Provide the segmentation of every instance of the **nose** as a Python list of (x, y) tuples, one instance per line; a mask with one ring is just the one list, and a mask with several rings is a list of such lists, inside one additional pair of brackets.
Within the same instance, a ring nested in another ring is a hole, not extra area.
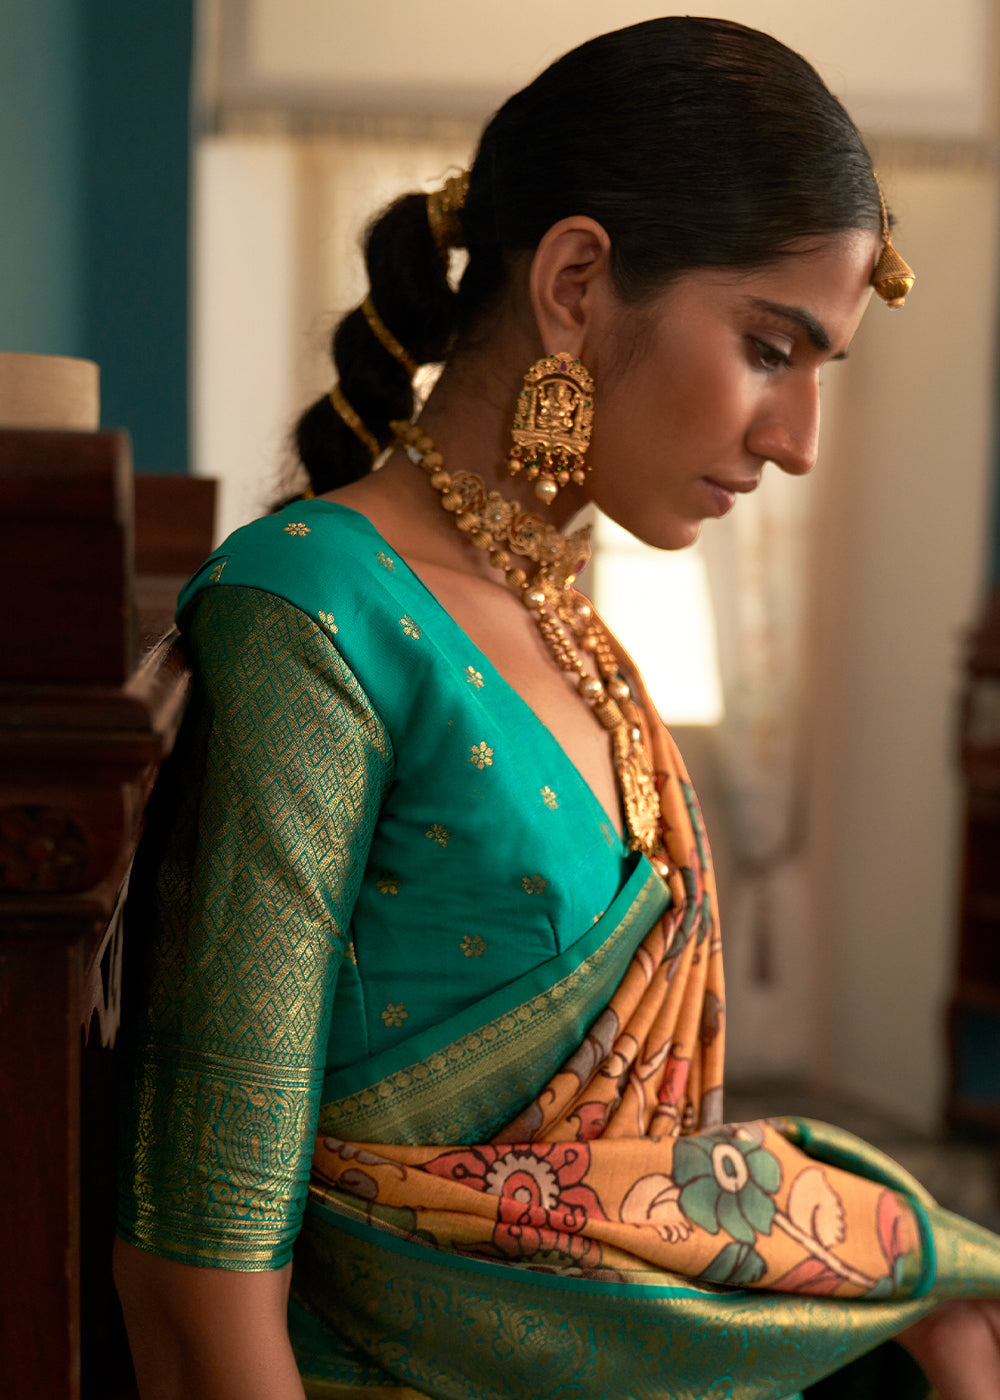
[(772, 462), (784, 471), (793, 475), (806, 475), (814, 466), (817, 458), (820, 417), (820, 398), (818, 378), (810, 373), (795, 378), (789, 377), (781, 387), (781, 391), (763, 406), (748, 435), (747, 446), (754, 455)]

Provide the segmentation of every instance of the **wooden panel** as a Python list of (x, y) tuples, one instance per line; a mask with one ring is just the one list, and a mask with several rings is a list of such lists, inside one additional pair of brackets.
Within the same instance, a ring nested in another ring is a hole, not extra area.
[(5, 602), (0, 614), (0, 675), (7, 681), (123, 684), (133, 670), (137, 650), (137, 628), (131, 599), (133, 515), (129, 441), (126, 434), (0, 430), (0, 594)]
[(0, 941), (0, 1059), (4, 1079), (0, 1103), (0, 1227), (5, 1262), (0, 1290), (0, 1350), (7, 1400), (76, 1396), (79, 1385), (79, 1088), (80, 1042), (76, 1024), (75, 988), (79, 977), (79, 951), (73, 942), (32, 938), (9, 940)]
[[(0, 806), (0, 1250), (0, 1395), (11, 1400), (135, 1400), (131, 1364), (110, 1274), (115, 1156), (115, 1063), (111, 1047), (117, 1032), (123, 947), (119, 912), (151, 787), (180, 727), (190, 681), (177, 633), (165, 635), (136, 662), (138, 629), (133, 560), (133, 492), (126, 435), (0, 430)], [(210, 549), (214, 486), (179, 478), (143, 489), (144, 563), (167, 569), (176, 586)]]
[(138, 575), (181, 575), (186, 578), (198, 568), (212, 550), (216, 494), (216, 481), (205, 478), (142, 474), (135, 477), (135, 566)]

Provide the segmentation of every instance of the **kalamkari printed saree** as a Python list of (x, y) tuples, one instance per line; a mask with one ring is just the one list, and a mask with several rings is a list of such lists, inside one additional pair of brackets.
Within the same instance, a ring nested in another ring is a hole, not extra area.
[[(650, 723), (670, 865), (669, 890), (642, 865), (571, 966), (558, 966), (452, 1026), (327, 1087), (338, 1095), (324, 1104), (310, 1190), (311, 1227), (296, 1262), (298, 1296), (315, 1316), (300, 1318), (305, 1346), (311, 1323), (330, 1323), (395, 1379), (419, 1394), (467, 1400), (532, 1395), (570, 1397), (759, 1398), (789, 1396), (866, 1352), (949, 1297), (1000, 1294), (1000, 1240), (941, 1209), (901, 1167), (851, 1135), (798, 1118), (724, 1126), (720, 1121), (724, 1013), (720, 948), (709, 856), (693, 791), (670, 737), (655, 719)], [(570, 1025), (587, 1026), (563, 1065), (509, 1124), (491, 1125), (492, 1085), (510, 1074), (529, 1075), (534, 1041)], [(477, 1115), (486, 1132), (469, 1138), (446, 1134)], [(311, 1394), (339, 1394), (333, 1375)]]
[[(725, 1019), (721, 953), (710, 859), (694, 794), (672, 742), (645, 701), (671, 870), (665, 883), (640, 856), (618, 856), (585, 792), (568, 801), (574, 776), (529, 714), (380, 536), (352, 512), (313, 501), (251, 526), (219, 549), (181, 600), (228, 592), (238, 624), (221, 655), (218, 631), (206, 635), (203, 671), (218, 652), (218, 687), (189, 747), (207, 773), (150, 880), (160, 894), (136, 913), (160, 921), (145, 1024), (129, 1034), (135, 1084), (124, 1153), (121, 1233), (140, 1247), (190, 1262), (237, 1268), (280, 1267), (295, 1249), (290, 1330), (309, 1397), (486, 1400), (520, 1397), (783, 1400), (869, 1351), (949, 1296), (1000, 1296), (1000, 1240), (941, 1210), (898, 1165), (845, 1133), (801, 1119), (725, 1125), (721, 1084)], [(393, 936), (397, 952), (384, 974), (396, 976), (367, 1053), (344, 1053), (343, 1025), (363, 1026), (366, 950)], [(460, 965), (482, 977), (482, 993), (420, 1020), (417, 995), (433, 987), (452, 942)], [(556, 938), (490, 981), (489, 957), (524, 934), (522, 910)], [(478, 822), (479, 867), (458, 861), (466, 822)], [(425, 950), (461, 898), (463, 913), (428, 962)], [(569, 878), (573, 836), (587, 826), (594, 841)], [(423, 917), (415, 957), (403, 911)], [(347, 847), (329, 825), (342, 808)], [(535, 825), (510, 828), (514, 805)], [(436, 873), (454, 855), (453, 875)]]

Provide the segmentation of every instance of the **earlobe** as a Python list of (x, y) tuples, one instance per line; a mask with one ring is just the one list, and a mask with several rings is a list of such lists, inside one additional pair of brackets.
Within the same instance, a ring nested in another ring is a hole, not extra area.
[(573, 216), (553, 225), (542, 238), (532, 259), (529, 284), (532, 305), (541, 340), (547, 353), (568, 352), (573, 355), (579, 354), (595, 309), (610, 279), (611, 240), (603, 226), (587, 216)]

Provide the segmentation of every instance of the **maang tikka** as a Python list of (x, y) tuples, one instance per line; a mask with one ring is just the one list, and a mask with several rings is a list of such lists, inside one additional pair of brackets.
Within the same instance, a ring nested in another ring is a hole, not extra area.
[(565, 351), (540, 358), (527, 372), (517, 402), (512, 429), (513, 444), (508, 457), (508, 468), (512, 477), (524, 471), (526, 478), (535, 482), (535, 496), (548, 505), (554, 500), (560, 486), (582, 483), (585, 477), (585, 454), (590, 442), (594, 409), (594, 381), (580, 361)]
[(881, 250), (872, 278), (872, 286), (889, 307), (897, 308), (902, 306), (915, 281), (915, 274), (894, 247), (891, 238), (888, 215), (880, 181), (876, 174), (875, 179), (880, 209)]

